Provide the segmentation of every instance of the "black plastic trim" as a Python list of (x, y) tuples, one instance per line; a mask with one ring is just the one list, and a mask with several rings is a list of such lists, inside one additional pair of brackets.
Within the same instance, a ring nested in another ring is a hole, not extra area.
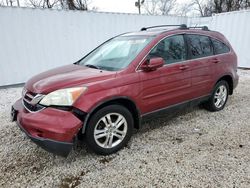
[(72, 106), (61, 106), (53, 105), (49, 105), (51, 106), (47, 106), (45, 107), (49, 107), (57, 109), (64, 111), (71, 111), (72, 110)]
[(66, 142), (62, 142), (49, 139), (41, 138), (34, 137), (29, 134), (21, 125), (17, 122), (18, 127), (26, 134), (28, 138), (29, 138), (35, 143), (42, 148), (47, 151), (55, 154), (58, 155), (65, 157), (67, 157), (70, 152), (72, 149), (74, 144), (73, 143)]
[(184, 108), (195, 106), (199, 104), (204, 101), (208, 100), (210, 96), (211, 95), (206, 95), (208, 96), (205, 96), (190, 100), (180, 103), (169, 106), (165, 108), (160, 109), (144, 114), (141, 116), (142, 120), (142, 121), (154, 119), (153, 118), (161, 117), (163, 115), (167, 114), (167, 113), (180, 110)]
[(17, 111), (15, 110), (13, 106), (11, 108), (11, 121), (13, 122), (17, 120)]
[(87, 115), (87, 113), (77, 108), (73, 107), (72, 112), (77, 118), (83, 122), (84, 122), (85, 118)]
[(142, 29), (139, 31), (147, 31), (149, 29), (159, 28), (166, 27), (178, 27), (178, 29), (188, 29), (187, 25), (185, 24), (181, 24), (177, 25), (159, 25), (147, 27), (140, 28)]
[(206, 31), (210, 31), (208, 27), (206, 26), (193, 26), (195, 27), (191, 26), (193, 27), (188, 27), (188, 29), (200, 29)]

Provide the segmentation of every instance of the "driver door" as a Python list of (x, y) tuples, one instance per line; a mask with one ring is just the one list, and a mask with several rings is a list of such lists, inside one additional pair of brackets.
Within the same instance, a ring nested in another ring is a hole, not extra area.
[(168, 37), (162, 40), (152, 49), (147, 58), (148, 59), (156, 57), (162, 57), (165, 63), (163, 67), (161, 67), (156, 70), (148, 72), (141, 71), (139, 74), (141, 80), (141, 84), (142, 90), (140, 98), (143, 109), (142, 113), (144, 114), (164, 108), (168, 107), (175, 104), (181, 103), (190, 99), (191, 85), (191, 71), (188, 64), (190, 64), (186, 60), (187, 55), (186, 50), (185, 43), (183, 35), (177, 35)]

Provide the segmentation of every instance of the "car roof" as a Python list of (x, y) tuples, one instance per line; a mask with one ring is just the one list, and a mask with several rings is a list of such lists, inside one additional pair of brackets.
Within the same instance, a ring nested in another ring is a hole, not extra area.
[(225, 42), (229, 44), (228, 40), (224, 37), (224, 35), (216, 31), (209, 30), (207, 26), (192, 27), (188, 27), (184, 24), (180, 24), (182, 25), (175, 25), (177, 26), (171, 25), (163, 25), (162, 27), (166, 26), (165, 28), (161, 28), (161, 24), (160, 26), (154, 26), (146, 28), (143, 28), (139, 31), (126, 33), (119, 36), (157, 36), (163, 34), (172, 33), (176, 32), (176, 34), (184, 32), (183, 33), (197, 34), (204, 35), (216, 38)]

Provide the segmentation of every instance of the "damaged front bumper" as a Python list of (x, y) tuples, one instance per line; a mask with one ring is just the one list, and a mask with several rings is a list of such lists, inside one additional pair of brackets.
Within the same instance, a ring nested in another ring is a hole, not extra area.
[(46, 108), (38, 112), (33, 113), (29, 112), (23, 107), (21, 99), (12, 106), (11, 117), (12, 121), (16, 121), (20, 129), (34, 142), (39, 146), (48, 151), (52, 153), (66, 157), (72, 149), (74, 144), (74, 139), (82, 126), (82, 121), (77, 118), (73, 113), (69, 111), (65, 111), (53, 108)]

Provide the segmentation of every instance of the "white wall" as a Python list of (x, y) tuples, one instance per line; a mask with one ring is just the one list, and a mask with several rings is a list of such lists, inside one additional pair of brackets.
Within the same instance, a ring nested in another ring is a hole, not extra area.
[(14, 8), (0, 7), (0, 86), (3, 85), (15, 84), (24, 82), (33, 75), (51, 68), (72, 63), (81, 58), (85, 54), (98, 45), (113, 36), (130, 31), (137, 31), (142, 27), (163, 24), (179, 24), (187, 22), (187, 18), (183, 17), (161, 16), (153, 16), (130, 14), (96, 13), (91, 12), (69, 11), (63, 11), (43, 9)]
[(188, 24), (192, 26), (199, 25), (206, 25), (212, 30), (218, 31), (224, 34), (226, 37), (230, 42), (237, 54), (238, 58), (238, 66), (241, 67), (245, 67), (250, 68), (250, 14), (250, 10), (246, 10), (244, 11), (238, 11), (219, 14), (216, 14), (211, 17), (203, 18), (189, 18), (188, 20)]
[(211, 28), (222, 32), (230, 41), (238, 54), (240, 67), (250, 67), (250, 60), (247, 52), (250, 48), (250, 11), (237, 12), (222, 14), (207, 18), (193, 18), (166, 16), (153, 16), (130, 14), (99, 13), (72, 11), (60, 11), (56, 10), (0, 7), (0, 86), (21, 83), (25, 82), (32, 76), (40, 72), (59, 66), (72, 63), (79, 59), (85, 54), (102, 42), (115, 35), (130, 31), (137, 31), (142, 27), (163, 24), (180, 24), (185, 23), (189, 25), (207, 25)]
[(219, 32), (223, 33), (230, 42), (236, 52), (238, 57), (239, 67), (246, 67), (250, 68), (250, 10), (246, 11), (241, 11), (226, 13), (221, 14), (213, 16), (210, 24), (210, 28), (213, 30), (219, 31)]
[(213, 17), (189, 17), (188, 20), (188, 26), (202, 26), (207, 25), (205, 26), (210, 26), (210, 25), (212, 18)]

